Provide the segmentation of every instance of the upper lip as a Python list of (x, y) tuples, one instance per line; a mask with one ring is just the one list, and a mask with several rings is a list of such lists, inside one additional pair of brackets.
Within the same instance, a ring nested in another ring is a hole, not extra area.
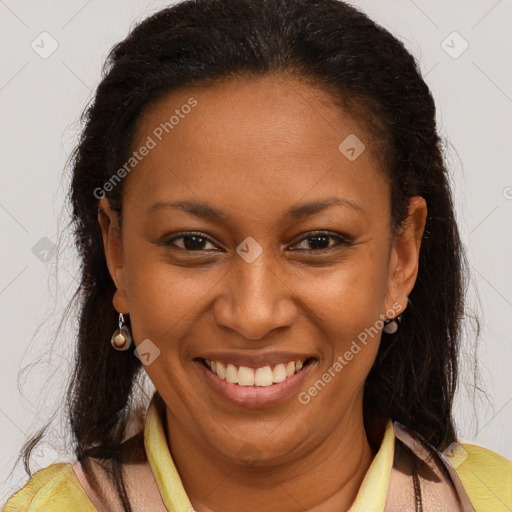
[(232, 364), (236, 366), (242, 366), (256, 368), (266, 366), (271, 366), (291, 361), (295, 361), (299, 360), (304, 362), (305, 360), (315, 357), (309, 354), (294, 352), (273, 352), (250, 355), (246, 353), (224, 352), (210, 352), (202, 355), (199, 359), (213, 360), (225, 364)]

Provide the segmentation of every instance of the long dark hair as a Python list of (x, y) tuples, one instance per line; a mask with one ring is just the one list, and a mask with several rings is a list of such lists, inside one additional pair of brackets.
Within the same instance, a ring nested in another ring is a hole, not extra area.
[[(72, 156), (72, 182), (69, 195), (76, 242), (81, 258), (80, 313), (74, 375), (66, 397), (76, 456), (85, 464), (92, 456), (110, 461), (109, 475), (126, 510), (131, 510), (122, 474), (121, 446), (138, 393), (134, 384), (142, 367), (131, 351), (116, 353), (108, 343), (118, 318), (111, 302), (115, 289), (106, 264), (98, 215), (98, 194), (94, 193), (125, 163), (131, 151), (137, 123), (145, 109), (170, 91), (193, 85), (206, 85), (235, 76), (260, 76), (273, 73), (297, 77), (327, 91), (342, 108), (365, 122), (392, 188), (392, 230), (398, 230), (406, 217), (408, 198), (417, 195), (425, 197), (428, 213), (420, 254), (418, 276), (397, 336), (383, 334), (378, 356), (365, 384), (365, 411), (377, 411), (419, 432), (431, 444), (441, 450), (455, 440), (452, 406), (457, 379), (457, 361), (467, 281), (467, 265), (454, 214), (449, 178), (442, 156), (442, 142), (437, 132), (434, 100), (419, 71), (418, 65), (402, 43), (356, 8), (337, 0), (188, 0), (162, 10), (141, 22), (109, 53), (95, 97), (82, 116), (84, 129)], [(122, 215), (123, 180), (106, 194), (113, 209)], [(25, 462), (29, 459), (33, 442), (24, 450)]]

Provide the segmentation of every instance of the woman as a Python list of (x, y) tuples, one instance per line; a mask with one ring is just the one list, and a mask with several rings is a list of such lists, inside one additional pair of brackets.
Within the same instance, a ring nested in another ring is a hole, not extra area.
[[(9, 501), (4, 510), (79, 510), (264, 511), (507, 510), (512, 506), (512, 462), (481, 447), (458, 444), (452, 414), (464, 302), (465, 264), (446, 171), (440, 151), (432, 97), (413, 59), (400, 42), (353, 7), (336, 0), (199, 0), (180, 3), (148, 18), (112, 50), (74, 158), (71, 198), (78, 246), (82, 260), (82, 302), (75, 374), (68, 396), (70, 420), (78, 463), (56, 463), (38, 472)], [(143, 371), (157, 388), (146, 413), (138, 407)]]

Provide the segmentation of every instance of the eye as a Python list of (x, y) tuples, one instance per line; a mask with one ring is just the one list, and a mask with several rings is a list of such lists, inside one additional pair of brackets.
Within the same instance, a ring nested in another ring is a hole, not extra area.
[[(301, 248), (291, 249), (296, 251), (319, 252), (330, 250), (338, 246), (349, 246), (353, 244), (345, 237), (327, 232), (319, 231), (309, 233), (296, 244), (291, 247), (297, 247), (304, 243), (307, 246)], [(160, 245), (171, 246), (189, 252), (197, 252), (211, 250), (204, 246), (210, 244), (215, 248), (212, 250), (217, 250), (215, 244), (208, 236), (203, 233), (197, 232), (185, 232), (172, 237), (161, 242)], [(336, 242), (333, 244), (329, 243), (332, 241)], [(182, 242), (177, 243), (178, 240)]]
[[(318, 231), (309, 233), (306, 237), (302, 238), (299, 243), (294, 246), (298, 246), (305, 243), (306, 247), (295, 249), (301, 251), (305, 250), (308, 252), (318, 252), (332, 249), (340, 245), (349, 246), (353, 244), (344, 237), (338, 235), (329, 233), (329, 232)], [(336, 241), (334, 245), (330, 245), (329, 241), (330, 239)], [(308, 250), (310, 249), (314, 249), (314, 251)]]
[[(213, 243), (210, 238), (202, 233), (197, 232), (187, 232), (163, 241), (161, 245), (169, 246), (173, 246), (178, 248), (189, 252), (209, 250), (203, 246), (209, 243), (213, 245)], [(178, 240), (182, 240), (183, 241), (181, 245), (173, 243)]]

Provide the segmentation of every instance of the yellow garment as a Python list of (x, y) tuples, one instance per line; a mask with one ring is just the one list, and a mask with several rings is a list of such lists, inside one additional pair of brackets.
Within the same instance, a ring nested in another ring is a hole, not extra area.
[[(489, 450), (474, 445), (462, 444), (465, 458), (455, 469), (476, 512), (501, 512), (512, 511), (512, 462)], [(2, 512), (19, 512), (23, 511), (38, 512), (97, 512), (95, 508), (84, 491), (69, 463), (57, 463), (39, 471), (33, 475), (25, 486), (11, 497)], [(157, 400), (153, 399), (147, 411), (144, 435), (144, 442), (149, 462), (164, 503), (169, 512), (189, 512), (193, 510), (169, 451), (163, 425), (163, 411), (157, 407)], [(350, 512), (382, 512), (385, 506), (390, 472), (392, 467), (395, 447), (395, 437), (393, 422), (389, 420), (379, 449), (362, 483)]]
[(491, 451), (475, 445), (467, 444), (462, 444), (468, 458), (462, 464), (455, 469), (476, 511), (503, 512), (512, 512), (512, 462), (505, 458)]

